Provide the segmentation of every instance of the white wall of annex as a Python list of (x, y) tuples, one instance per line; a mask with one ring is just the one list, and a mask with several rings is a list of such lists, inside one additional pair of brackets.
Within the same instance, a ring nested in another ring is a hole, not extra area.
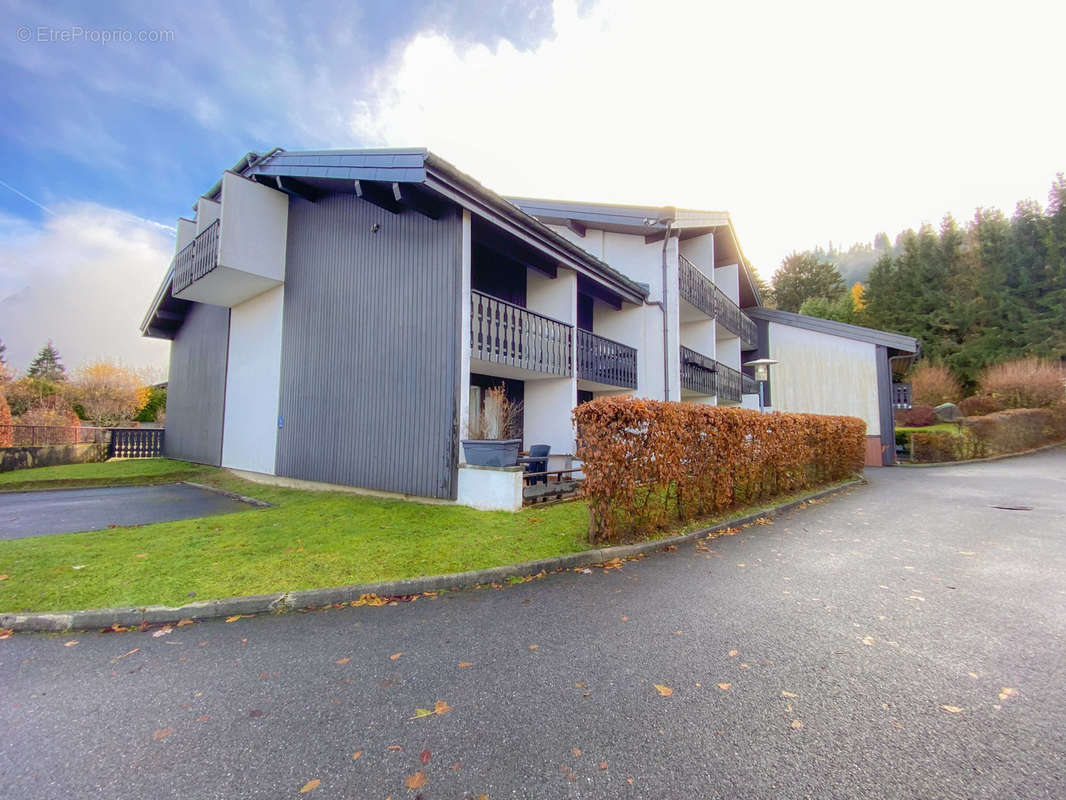
[(772, 406), (775, 411), (849, 415), (865, 419), (868, 437), (880, 435), (880, 427), (875, 345), (772, 322), (768, 325), (769, 357), (781, 362), (771, 368), (770, 379)]
[(197, 225), (196, 221), (185, 218), (178, 218), (176, 228), (175, 254), (179, 252), (194, 240), (197, 234)]
[(280, 381), (284, 287), (279, 286), (231, 308), (231, 316), (223, 436), (222, 466), (275, 475)]
[(735, 303), (739, 305), (740, 300), (739, 293), (739, 269), (738, 265), (734, 264), (715, 268), (714, 273), (714, 279), (717, 286)]
[(714, 236), (712, 232), (703, 235), (686, 239), (680, 242), (680, 252), (698, 269), (712, 281), (716, 280), (714, 265)]

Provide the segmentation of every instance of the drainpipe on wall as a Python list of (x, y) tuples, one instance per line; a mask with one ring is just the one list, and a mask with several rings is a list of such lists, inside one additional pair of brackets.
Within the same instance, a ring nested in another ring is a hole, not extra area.
[(662, 296), (661, 301), (663, 324), (664, 386), (664, 397), (665, 401), (670, 401), (670, 352), (668, 335), (669, 329), (669, 324), (667, 300), (667, 250), (671, 235), (671, 230), (675, 220), (671, 218), (663, 220), (667, 225), (663, 242), (661, 267), (662, 273)]

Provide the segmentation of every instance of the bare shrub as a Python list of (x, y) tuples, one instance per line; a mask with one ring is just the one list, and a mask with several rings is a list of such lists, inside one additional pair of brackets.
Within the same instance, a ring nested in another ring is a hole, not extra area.
[(982, 374), (979, 381), (981, 391), (994, 397), (1006, 408), (1045, 408), (1066, 400), (1066, 373), (1061, 366), (1052, 362), (1036, 358), (1027, 358), (1002, 363), (988, 368)]
[(963, 399), (958, 405), (961, 414), (966, 417), (975, 416), (982, 416), (1003, 410), (1003, 405), (994, 397), (990, 395), (975, 395)]
[(914, 403), (934, 407), (946, 402), (956, 403), (962, 398), (963, 394), (961, 386), (951, 371), (946, 366), (932, 363), (922, 363), (911, 372), (909, 379), (912, 385), (912, 395)]
[(927, 405), (915, 405), (908, 409), (898, 410), (894, 413), (897, 424), (906, 427), (924, 427), (936, 424), (938, 420), (934, 407)]
[(0, 447), (9, 447), (13, 445), (13, 439), (12, 416), (3, 389), (0, 387)]

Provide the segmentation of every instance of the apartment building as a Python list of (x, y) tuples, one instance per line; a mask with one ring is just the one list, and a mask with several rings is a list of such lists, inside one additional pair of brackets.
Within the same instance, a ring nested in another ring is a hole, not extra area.
[(606, 394), (629, 393), (650, 398), (754, 406), (756, 388), (741, 366), (759, 347), (757, 324), (744, 311), (761, 305), (728, 213), (501, 197), (425, 149), (276, 151), (247, 154), (195, 203), (193, 217), (179, 220), (175, 256), (142, 325), (143, 334), (172, 340), (165, 450), (170, 457), (227, 467), (253, 476), (342, 486), (474, 504), (498, 477), (464, 466), (459, 442), (476, 422), (485, 389), (501, 384), (522, 406), (523, 445), (548, 444), (557, 459), (575, 453), (570, 413), (576, 403)]

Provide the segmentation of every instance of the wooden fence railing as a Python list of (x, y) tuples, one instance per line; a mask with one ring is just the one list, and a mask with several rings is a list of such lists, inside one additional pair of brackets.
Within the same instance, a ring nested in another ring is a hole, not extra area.
[(151, 458), (162, 457), (165, 431), (161, 429), (137, 428), (133, 429), (112, 429), (109, 450), (109, 458)]
[(578, 377), (584, 379), (604, 384), (626, 388), (637, 388), (637, 350), (632, 347), (595, 334), (591, 332), (579, 329), (577, 343)]
[(471, 354), (473, 358), (559, 376), (572, 376), (573, 327), (569, 325), (478, 291), (471, 291)]

